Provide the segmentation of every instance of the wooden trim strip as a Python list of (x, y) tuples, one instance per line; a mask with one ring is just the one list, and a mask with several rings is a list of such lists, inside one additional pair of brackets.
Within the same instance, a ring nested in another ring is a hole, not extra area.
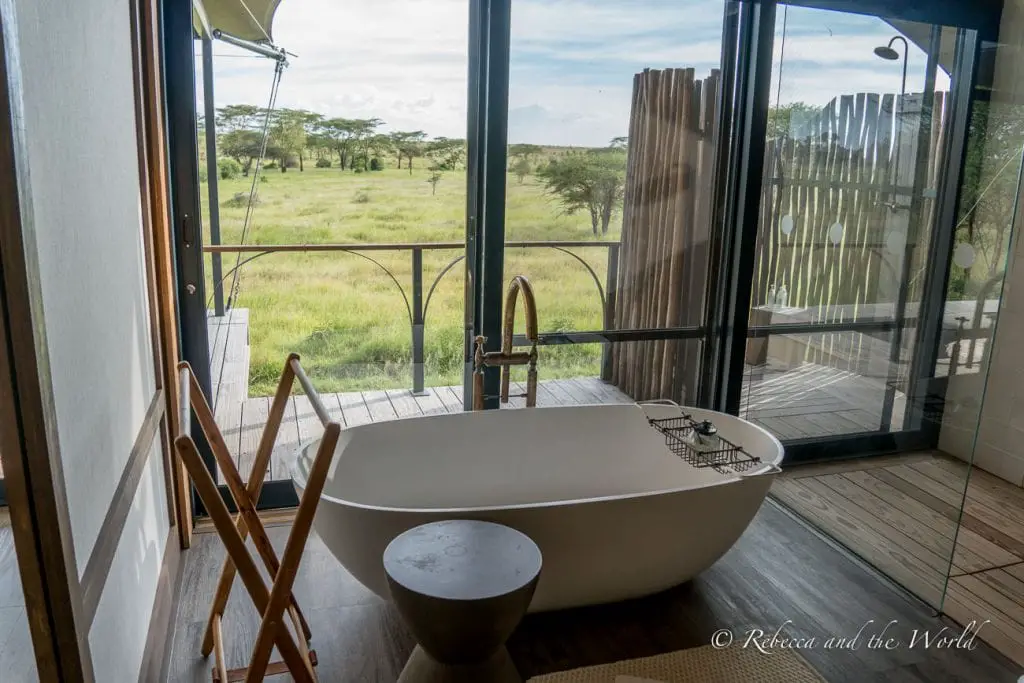
[(31, 198), (31, 185), (27, 167), (28, 153), (24, 127), (23, 90), (14, 0), (0, 0), (0, 447), (19, 568), (39, 680), (87, 683), (94, 679), (87, 628), (82, 629), (81, 598), (67, 502), (52, 391)]
[(136, 497), (138, 486), (165, 412), (164, 391), (158, 389), (152, 398), (145, 417), (136, 438), (101, 527), (95, 544), (82, 574), (82, 606), (87, 632), (93, 620), (130, 511)]
[(146, 640), (142, 663), (140, 668), (139, 683), (149, 683), (168, 680), (173, 635), (181, 592), (184, 564), (184, 554), (180, 546), (176, 529), (171, 527), (168, 531), (160, 573)]
[[(144, 94), (144, 72), (139, 68), (142, 61), (141, 46), (142, 31), (139, 21), (139, 13), (135, 2), (131, 2), (129, 9), (131, 28), (131, 41), (133, 68), (134, 111), (136, 124), (137, 159), (138, 163), (143, 245), (144, 249), (146, 291), (150, 309), (148, 317), (156, 389), (163, 389), (166, 381), (164, 373), (161, 320), (158, 314), (159, 300), (155, 270), (156, 264), (156, 255), (154, 251), (153, 222), (153, 209), (149, 184), (150, 168), (146, 144), (147, 134), (145, 128), (146, 116)], [(173, 478), (169, 434), (166, 429), (161, 429), (161, 444), (169, 519), (172, 526), (176, 524)]]
[(177, 384), (178, 340), (170, 210), (170, 198), (167, 174), (166, 135), (158, 0), (130, 0), (134, 81), (136, 105), (136, 130), (139, 148), (141, 194), (144, 204), (144, 230), (147, 240), (147, 282), (154, 333), (154, 354), (166, 399), (167, 422), (163, 439), (165, 476), (172, 508), (172, 523), (177, 522), (181, 547), (188, 548), (191, 542), (192, 524), (191, 491), (186, 474), (170, 442), (178, 430), (176, 407), (179, 388)]

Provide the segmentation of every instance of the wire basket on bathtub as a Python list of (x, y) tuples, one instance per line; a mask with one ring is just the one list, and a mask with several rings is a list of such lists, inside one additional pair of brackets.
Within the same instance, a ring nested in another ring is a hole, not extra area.
[(664, 436), (666, 444), (670, 451), (683, 459), (692, 466), (698, 468), (710, 467), (721, 473), (736, 473), (745, 471), (761, 463), (760, 459), (723, 437), (718, 436), (719, 447), (712, 449), (697, 446), (694, 442), (699, 423), (686, 414), (676, 417), (659, 419), (649, 418), (650, 425)]

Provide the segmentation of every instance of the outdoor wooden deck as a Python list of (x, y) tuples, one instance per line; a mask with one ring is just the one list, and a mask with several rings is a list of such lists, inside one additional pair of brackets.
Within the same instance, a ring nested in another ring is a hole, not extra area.
[[(805, 363), (793, 368), (747, 367), (739, 415), (759, 425), (784, 440), (843, 435), (880, 430), (885, 392), (885, 379), (812, 363)], [(895, 430), (902, 423), (906, 401), (902, 393), (897, 392), (894, 402), (891, 424)]]
[[(782, 440), (827, 436), (877, 430), (880, 426), (885, 379), (809, 362), (792, 366), (769, 361), (767, 365), (746, 368), (740, 415), (766, 428)], [(270, 397), (249, 397), (248, 310), (235, 308), (228, 316), (208, 318), (214, 414), (243, 477), (248, 477), (263, 426), (269, 413)], [(408, 388), (326, 394), (323, 399), (345, 427), (425, 414), (462, 411), (462, 386), (429, 387), (423, 396), (414, 396)], [(595, 377), (581, 377), (540, 381), (537, 403), (542, 406), (632, 402), (632, 398), (618, 388)], [(288, 478), (288, 459), (298, 446), (314, 438), (319, 426), (304, 395), (294, 397), (283, 422), (268, 474), (271, 479)], [(905, 401), (897, 394), (892, 424), (901, 423)], [(522, 407), (523, 399), (513, 399), (508, 408)], [(516, 384), (512, 394), (525, 392), (522, 384)], [(874, 375), (882, 374), (878, 368), (871, 368)]]
[(980, 630), (979, 637), (1019, 664), (1024, 666), (1024, 490), (976, 468), (971, 471), (965, 498), (966, 464), (941, 453), (923, 453), (808, 466), (786, 472), (772, 487), (773, 496), (907, 588), (936, 607), (940, 602), (947, 572), (952, 573), (942, 611), (963, 625), (973, 620), (992, 620)]
[[(321, 399), (332, 414), (344, 427), (422, 415), (462, 412), (463, 408), (462, 388), (458, 386), (428, 387), (424, 395), (416, 396), (408, 389), (398, 389), (322, 394)], [(261, 433), (269, 413), (271, 397), (247, 398), (231, 413), (217, 415), (217, 419), (243, 478), (247, 478), (252, 466)], [(269, 474), (270, 479), (290, 478), (288, 470), (290, 459), (298, 447), (316, 438), (321, 432), (320, 424), (305, 395), (294, 395), (285, 414), (273, 453)], [(538, 406), (552, 406), (603, 403), (631, 403), (633, 399), (595, 377), (541, 381), (538, 388)], [(508, 408), (524, 407), (525, 401), (521, 398), (511, 398)], [(526, 392), (522, 383), (512, 382), (512, 395)]]

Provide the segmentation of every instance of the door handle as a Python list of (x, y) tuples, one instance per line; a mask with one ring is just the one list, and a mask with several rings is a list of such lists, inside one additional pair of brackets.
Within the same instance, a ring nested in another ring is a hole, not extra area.
[(182, 239), (185, 247), (191, 247), (195, 239), (194, 228), (194, 224), (191, 218), (188, 214), (184, 214), (182, 218)]

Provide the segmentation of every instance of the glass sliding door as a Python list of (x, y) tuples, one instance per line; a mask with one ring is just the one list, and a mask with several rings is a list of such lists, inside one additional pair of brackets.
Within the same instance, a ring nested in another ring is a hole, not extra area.
[[(171, 163), (183, 358), (193, 366), (243, 480), (249, 477), (286, 357), (295, 351), (331, 414), (347, 426), (460, 408), (464, 301), (458, 271), (464, 256), (467, 174), (466, 144), (468, 0), (442, 3), (411, 3), (397, 14), (392, 3), (365, 3), (350, 9), (285, 2), (258, 38), (230, 37), (217, 26), (193, 26), (189, 3), (164, 3)], [(297, 448), (318, 437), (322, 429), (307, 397), (296, 394), (287, 405), (261, 493), (261, 507), (289, 506), (297, 503), (288, 468)], [(335, 29), (342, 23), (351, 29), (340, 62)], [(211, 473), (221, 479), (208, 448), (201, 442)]]
[(940, 287), (934, 271), (945, 272), (939, 247), (947, 243), (950, 226), (940, 201), (950, 174), (958, 175), (960, 153), (950, 142), (964, 126), (964, 115), (954, 116), (957, 87), (971, 87), (962, 59), (972, 57), (971, 47), (956, 28), (782, 4), (777, 11), (762, 186), (754, 256), (740, 415), (759, 423), (789, 442), (788, 460), (822, 456), (820, 444), (857, 436), (873, 436), (877, 442), (849, 441), (855, 451), (924, 445), (929, 439), (925, 417), (935, 413), (933, 371), (915, 374), (929, 345), (930, 293)]
[[(501, 174), (501, 226), (487, 223), (488, 236), (501, 235), (502, 253), (494, 254), (497, 240), (491, 238), (484, 287), (491, 287), (490, 307), (499, 306), (504, 285), (515, 275), (526, 276), (536, 293), (539, 324), (539, 372), (542, 382), (596, 382), (612, 393), (637, 400), (666, 399), (696, 404), (704, 350), (712, 244), (718, 236), (714, 196), (729, 134), (721, 122), (721, 103), (732, 101), (722, 76), (735, 66), (735, 27), (740, 15), (740, 2), (609, 1), (587, 4), (584, 12), (574, 3), (511, 1), (508, 64), (507, 143), (504, 167), (487, 171)], [(491, 349), (500, 343), (499, 320), (484, 328)], [(521, 310), (517, 316), (516, 335), (524, 332)]]

